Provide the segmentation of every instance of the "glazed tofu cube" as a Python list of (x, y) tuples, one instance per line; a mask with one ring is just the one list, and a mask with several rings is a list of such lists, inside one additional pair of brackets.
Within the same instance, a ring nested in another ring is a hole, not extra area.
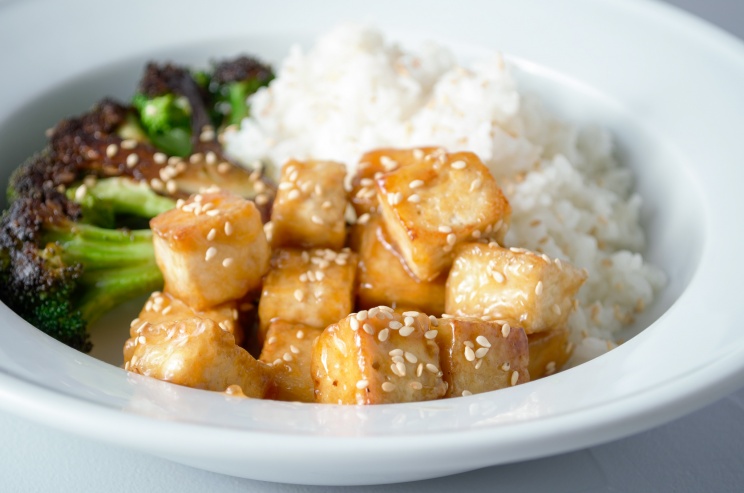
[(328, 161), (297, 161), (291, 160), (283, 167), (276, 198), (272, 208), (271, 221), (273, 230), (272, 245), (276, 247), (319, 248), (328, 248), (338, 250), (344, 246), (346, 235), (345, 214), (347, 203), (344, 181), (346, 174), (346, 167), (340, 163)]
[(376, 307), (369, 310), (353, 314), (326, 328), (315, 344), (311, 368), (314, 382), (316, 402), (339, 404), (375, 404), (422, 401), (441, 398), (447, 392), (439, 366), (439, 348), (430, 335), (430, 320), (426, 315), (415, 312), (398, 314), (388, 307)]
[(569, 340), (569, 331), (564, 328), (536, 333), (528, 336), (530, 357), (529, 364), (529, 372), (532, 380), (534, 380), (554, 374), (562, 368), (571, 356), (573, 347)]
[(423, 147), (411, 149), (397, 149), (387, 148), (379, 149), (365, 153), (361, 158), (354, 176), (351, 182), (351, 189), (349, 195), (349, 200), (355, 210), (358, 217), (362, 217), (366, 213), (372, 213), (377, 212), (378, 202), (375, 180), (380, 178), (384, 174), (412, 164), (420, 162), (436, 152), (443, 153), (443, 149), (436, 147)]
[(352, 230), (352, 245), (358, 246), (359, 264), (357, 273), (358, 299), (359, 306), (365, 309), (381, 305), (390, 306), (394, 308), (403, 307), (407, 310), (418, 310), (439, 316), (444, 312), (446, 274), (442, 274), (434, 280), (429, 282), (422, 281), (413, 276), (402, 257), (390, 240), (381, 217), (375, 213), (365, 225), (356, 224)]
[(239, 346), (243, 342), (244, 332), (241, 323), (241, 314), (244, 310), (245, 304), (235, 300), (226, 302), (204, 310), (195, 310), (170, 294), (155, 291), (148, 299), (137, 317), (130, 325), (130, 334), (132, 338), (138, 327), (145, 323), (153, 325), (173, 322), (184, 319), (196, 317), (212, 320), (221, 328), (229, 332), (234, 336), (236, 342)]
[(388, 232), (414, 275), (424, 281), (431, 281), (452, 266), (453, 250), (456, 245), (482, 237), (493, 237), (501, 242), (510, 219), (511, 211), (509, 204), (490, 172), (475, 154), (468, 152), (451, 154), (439, 154), (430, 156), (423, 161), (383, 175), (376, 182), (381, 211)]
[(522, 249), (501, 247), (494, 242), (466, 244), (459, 249), (446, 285), (446, 313), (458, 316), (468, 316), (505, 321), (514, 327), (519, 326), (528, 334), (564, 327), (570, 313), (574, 307), (574, 298), (587, 276), (586, 271), (578, 269), (567, 263)]
[(270, 322), (280, 319), (292, 323), (301, 323), (311, 327), (322, 328), (336, 322), (353, 310), (354, 290), (357, 262), (357, 255), (347, 249), (338, 252), (326, 249), (318, 249), (310, 251), (291, 249), (280, 249), (275, 251), (271, 261), (271, 269), (265, 279), (258, 309), (260, 325), (259, 332), (259, 342), (264, 341)]
[(285, 401), (314, 402), (314, 390), (311, 372), (311, 364), (313, 344), (316, 338), (322, 333), (323, 329), (311, 327), (301, 324), (294, 324), (282, 321), (277, 321), (270, 324), (259, 360), (271, 366), (271, 376), (275, 390), (274, 399)]
[(256, 360), (245, 350), (235, 344), (234, 337), (211, 320), (193, 317), (155, 325), (144, 323), (136, 329), (128, 344), (131, 348), (131, 357), (125, 361), (125, 369), (137, 373), (184, 386), (221, 392), (234, 385), (238, 386), (247, 397), (264, 398), (270, 390), (269, 370), (266, 365)]
[(261, 277), (269, 270), (270, 250), (263, 229), (260, 214), (252, 202), (224, 192), (195, 195), (176, 208), (153, 218), (150, 223), (153, 232), (156, 259), (165, 279), (165, 291), (180, 299), (196, 310), (202, 310), (232, 300), (239, 299), (261, 285)]
[(509, 325), (483, 321), (475, 318), (445, 318), (438, 321), (436, 340), (440, 348), (440, 360), (444, 378), (448, 385), (446, 397), (459, 397), (496, 390), (528, 382), (530, 378), (528, 367), (529, 358), (528, 339), (523, 329), (510, 327)]

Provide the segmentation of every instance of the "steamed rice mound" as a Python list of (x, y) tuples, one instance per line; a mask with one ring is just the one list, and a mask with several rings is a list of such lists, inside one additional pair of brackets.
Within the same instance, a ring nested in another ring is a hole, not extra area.
[(224, 134), (228, 154), (248, 167), (259, 161), (277, 167), (290, 159), (329, 159), (345, 163), (352, 174), (362, 153), (380, 147), (442, 146), (453, 152), (467, 149), (478, 154), (502, 186), (514, 210), (506, 245), (531, 249), (587, 269), (590, 276), (578, 295), (580, 306), (569, 320), (575, 350), (573, 365), (591, 358), (615, 346), (613, 333), (632, 322), (635, 314), (648, 306), (665, 283), (665, 275), (641, 256), (646, 241), (640, 223), (641, 198), (633, 192), (633, 174), (614, 159), (612, 136), (600, 127), (579, 128), (552, 117), (536, 98), (520, 94), (506, 62), (498, 53), (465, 69), (447, 49), (428, 43), (416, 52), (407, 52), (386, 41), (378, 30), (352, 25), (343, 25), (322, 36), (308, 53), (294, 46), (270, 86), (257, 92), (250, 100), (253, 115), (242, 122), (241, 129)]

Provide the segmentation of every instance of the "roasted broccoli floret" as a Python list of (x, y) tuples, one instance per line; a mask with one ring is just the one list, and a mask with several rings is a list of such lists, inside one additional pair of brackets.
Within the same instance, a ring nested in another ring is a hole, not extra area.
[(152, 144), (159, 149), (169, 155), (182, 157), (190, 155), (205, 126), (210, 125), (210, 119), (207, 109), (207, 91), (198, 84), (190, 72), (185, 68), (171, 64), (160, 65), (150, 62), (146, 68), (137, 92), (133, 97), (132, 104), (138, 110), (141, 124)]
[(218, 113), (222, 115), (223, 120), (217, 124), (232, 125), (238, 125), (249, 113), (248, 97), (260, 88), (269, 84), (275, 77), (270, 67), (263, 64), (254, 58), (246, 56), (241, 56), (235, 59), (221, 62), (215, 66), (209, 87), (213, 97), (213, 104)]

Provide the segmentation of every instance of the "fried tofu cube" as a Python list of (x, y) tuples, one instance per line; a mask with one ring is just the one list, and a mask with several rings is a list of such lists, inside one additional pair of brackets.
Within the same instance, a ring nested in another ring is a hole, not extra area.
[(523, 329), (492, 322), (487, 322), (474, 318), (458, 318), (440, 318), (436, 327), (437, 334), (435, 339), (440, 348), (440, 359), (443, 376), (448, 385), (446, 397), (459, 397), (496, 390), (528, 382), (530, 378), (528, 367), (529, 358), (528, 339)]
[(311, 372), (311, 365), (313, 344), (316, 338), (322, 333), (323, 329), (311, 327), (301, 324), (295, 324), (282, 321), (276, 321), (270, 324), (259, 360), (271, 366), (271, 375), (275, 392), (274, 399), (285, 401), (314, 402), (314, 390)]
[(503, 248), (494, 242), (463, 245), (459, 250), (446, 284), (446, 313), (458, 316), (486, 317), (495, 320), (502, 320), (514, 327), (520, 326), (529, 334), (564, 327), (574, 304), (575, 296), (587, 277), (586, 271), (559, 260), (553, 260), (546, 256), (518, 248)]
[(341, 249), (344, 245), (346, 237), (346, 227), (345, 214), (347, 203), (344, 181), (346, 174), (346, 167), (342, 163), (327, 161), (298, 161), (290, 160), (283, 168), (271, 216), (272, 232), (272, 246), (277, 247), (320, 248)]
[(165, 279), (165, 291), (180, 299), (196, 310), (203, 310), (234, 299), (239, 299), (261, 285), (261, 278), (269, 269), (270, 249), (264, 233), (259, 211), (252, 202), (224, 192), (196, 194), (176, 208), (159, 215), (149, 222), (153, 232), (155, 257)]
[(528, 336), (530, 357), (529, 368), (531, 379), (534, 380), (554, 374), (562, 368), (571, 357), (573, 346), (569, 341), (569, 331), (565, 328), (551, 330), (535, 333)]
[(383, 221), (378, 214), (374, 214), (365, 225), (356, 224), (352, 229), (352, 245), (358, 247), (359, 259), (357, 276), (358, 294), (358, 303), (361, 308), (367, 309), (375, 306), (384, 305), (395, 308), (404, 307), (408, 310), (418, 310), (439, 316), (444, 312), (446, 273), (429, 282), (421, 281), (413, 275), (400, 254), (390, 240)]
[[(224, 303), (201, 311), (195, 310), (170, 294), (155, 291), (148, 299), (139, 314), (130, 325), (130, 338), (134, 336), (139, 327), (144, 324), (157, 325), (195, 317), (213, 320), (221, 328), (229, 332), (234, 336), (236, 344), (240, 345), (244, 337), (244, 330), (240, 322), (242, 303), (235, 300)], [(124, 357), (127, 361), (132, 355), (126, 352), (126, 344)]]
[(293, 249), (279, 249), (274, 252), (271, 262), (271, 268), (264, 282), (258, 310), (260, 326), (259, 331), (259, 341), (263, 342), (271, 320), (279, 319), (292, 323), (301, 323), (311, 327), (322, 328), (336, 322), (353, 310), (355, 281), (357, 265), (357, 255), (346, 248), (339, 252), (327, 249), (318, 249), (310, 251)]
[(268, 366), (255, 359), (244, 349), (236, 345), (233, 335), (221, 328), (212, 320), (194, 317), (155, 325), (145, 323), (138, 327), (128, 343), (131, 348), (131, 357), (125, 361), (125, 369), (137, 373), (180, 385), (201, 389), (223, 392), (230, 386), (237, 385), (247, 397), (264, 398), (271, 390)]
[(440, 147), (422, 147), (421, 148), (403, 149), (386, 148), (378, 149), (365, 153), (360, 160), (355, 174), (351, 182), (351, 189), (349, 193), (349, 200), (356, 212), (357, 216), (361, 217), (365, 214), (378, 212), (378, 201), (375, 180), (380, 178), (384, 174), (415, 163), (423, 161), (426, 157), (437, 152), (444, 152)]
[(511, 209), (507, 200), (488, 169), (474, 153), (461, 152), (452, 154), (440, 153), (429, 156), (422, 161), (383, 175), (376, 182), (381, 212), (390, 236), (415, 276), (424, 281), (431, 281), (451, 266), (454, 257), (453, 250), (455, 246), (482, 237), (493, 237), (501, 242), (511, 217)]
[(401, 316), (388, 307), (375, 307), (370, 310), (352, 314), (325, 329), (315, 344), (311, 368), (314, 382), (316, 402), (339, 404), (375, 404), (422, 401), (441, 398), (447, 392), (439, 366), (439, 350), (437, 344), (429, 337), (430, 321), (428, 316), (414, 311)]

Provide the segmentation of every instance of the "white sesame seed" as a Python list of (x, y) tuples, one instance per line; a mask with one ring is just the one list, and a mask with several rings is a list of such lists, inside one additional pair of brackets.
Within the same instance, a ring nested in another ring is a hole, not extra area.
[(278, 186), (278, 190), (285, 190), (293, 188), (294, 186), (292, 183), (288, 182), (281, 182)]
[(506, 338), (507, 337), (509, 336), (511, 329), (510, 325), (508, 323), (504, 323), (502, 326), (501, 330), (502, 336)]
[(364, 323), (362, 327), (365, 332), (371, 335), (374, 334), (374, 329), (372, 325), (368, 323)]
[(109, 144), (106, 149), (106, 153), (107, 157), (112, 158), (117, 154), (119, 149), (117, 145), (115, 144)]
[(131, 168), (135, 166), (139, 163), (139, 156), (136, 154), (132, 153), (127, 156), (126, 161), (127, 166)]
[(172, 310), (172, 306), (170, 305), (169, 305), (162, 310), (161, 314), (163, 315), (167, 315)]
[(410, 326), (402, 327), (399, 331), (400, 336), (404, 337), (408, 336), (414, 332), (414, 327)]
[(417, 317), (420, 313), (417, 311), (406, 311), (408, 312), (403, 312), (402, 315), (406, 317)]
[(227, 268), (233, 265), (234, 261), (233, 258), (229, 257), (225, 257), (227, 258), (223, 259), (222, 264), (223, 267)]
[(420, 149), (414, 149), (413, 151), (413, 155), (414, 159), (419, 160), (423, 159), (425, 155), (424, 151)]
[(453, 233), (447, 234), (446, 241), (448, 245), (453, 245), (456, 243), (457, 239), (456, 235)]
[(383, 342), (388, 339), (389, 333), (389, 329), (387, 328), (383, 328), (378, 334), (378, 339), (382, 342)]
[(369, 384), (368, 380), (364, 380), (364, 379), (356, 382), (356, 388), (361, 390), (362, 389), (366, 388)]
[(357, 224), (365, 224), (369, 221), (370, 217), (370, 215), (369, 213), (365, 213), (358, 217), (357, 221)]
[(150, 187), (154, 190), (158, 191), (162, 191), (164, 188), (164, 184), (161, 180), (157, 178), (153, 178), (150, 182)]
[(553, 304), (552, 309), (555, 315), (561, 315), (561, 309), (559, 305), (557, 304)]
[(304, 298), (304, 293), (302, 290), (298, 289), (296, 289), (293, 294), (295, 299), (299, 302), (302, 302)]
[(350, 328), (355, 331), (359, 329), (360, 327), (360, 323), (356, 318), (352, 317), (349, 320)]
[(424, 335), (425, 338), (430, 340), (436, 338), (437, 334), (438, 336), (438, 331), (436, 330), (428, 330)]
[(543, 285), (542, 281), (538, 281), (537, 285), (535, 287), (535, 294), (539, 296), (542, 294), (543, 290)]
[(85, 197), (87, 193), (87, 185), (83, 184), (75, 190), (75, 199), (77, 202), (81, 202)]
[(233, 233), (234, 229), (232, 225), (228, 220), (224, 225), (224, 231), (226, 236), (230, 236)]
[(405, 352), (401, 349), (397, 348), (392, 350), (388, 353), (390, 357), (396, 356), (402, 356), (404, 353)]
[(554, 373), (556, 369), (556, 365), (555, 361), (551, 361), (546, 364), (545, 371), (546, 375), (549, 375)]
[(474, 343), (471, 341), (464, 341), (463, 344), (467, 347), (474, 349)]
[(214, 247), (209, 247), (206, 252), (205, 257), (205, 261), (210, 261), (217, 253), (217, 249)]
[(488, 348), (492, 347), (490, 342), (485, 336), (481, 335), (480, 335), (476, 337), (476, 342), (480, 345), (484, 347)]
[(133, 149), (137, 146), (137, 142), (135, 140), (131, 139), (125, 139), (120, 143), (121, 148), (129, 150)]
[(482, 179), (479, 177), (472, 181), (469, 188), (469, 192), (472, 192), (476, 190), (480, 187), (482, 183)]
[(415, 180), (414, 180), (409, 183), (409, 187), (412, 189), (414, 189), (422, 187), (424, 185), (424, 181), (419, 179)]
[(414, 317), (410, 316), (405, 316), (404, 320), (404, 324), (405, 326), (409, 326), (413, 325), (415, 320)]
[(291, 353), (285, 352), (282, 357), (283, 360), (287, 362), (291, 362), (294, 359)]
[(368, 313), (366, 310), (362, 310), (356, 314), (356, 319), (360, 321), (360, 322), (366, 320), (368, 317)]
[(493, 275), (494, 279), (499, 283), (503, 283), (505, 281), (505, 277), (504, 276), (501, 272), (495, 271), (494, 270)]
[(396, 330), (400, 329), (403, 325), (401, 322), (393, 320), (394, 321), (390, 321), (388, 325), (390, 329), (395, 330)]
[(290, 345), (290, 351), (295, 354), (299, 354), (300, 352), (299, 348), (293, 345)]
[(405, 352), (404, 355), (405, 359), (409, 362), (414, 364), (418, 362), (418, 360), (416, 356), (413, 353), (409, 352)]
[(415, 203), (419, 203), (420, 201), (421, 200), (419, 195), (414, 193), (415, 194), (412, 194), (407, 198), (408, 202)]
[(475, 359), (475, 354), (472, 348), (466, 346), (464, 350), (464, 353), (466, 360), (470, 361), (474, 361)]
[(401, 374), (397, 363), (392, 363), (390, 366), (390, 368), (393, 374), (400, 377), (405, 375), (406, 374)]
[(215, 238), (217, 233), (216, 230), (217, 229), (211, 228), (206, 237), (208, 241), (213, 241)]
[(400, 362), (395, 363), (395, 364), (398, 370), (400, 376), (402, 377), (406, 376), (406, 369), (405, 364), (401, 362)]
[(273, 344), (277, 342), (277, 337), (275, 336), (271, 336), (266, 342), (266, 344)]
[(391, 382), (384, 382), (381, 387), (384, 392), (391, 392), (395, 390), (396, 386)]
[(402, 193), (398, 192), (394, 192), (396, 193), (389, 193), (387, 196), (388, 201), (389, 205), (394, 206), (398, 204), (402, 201)]
[(475, 353), (476, 358), (481, 358), (485, 357), (489, 350), (489, 348), (487, 347), (483, 347), (476, 350)]
[(360, 181), (360, 185), (364, 187), (370, 187), (374, 185), (374, 181), (372, 179), (368, 178), (362, 178)]
[(459, 160), (452, 162), (451, 165), (452, 168), (458, 170), (464, 169), (466, 166), (466, 165), (465, 161)]
[(425, 366), (426, 370), (434, 374), (438, 373), (439, 369), (435, 365), (431, 363), (427, 363)]
[(300, 195), (300, 191), (297, 189), (291, 189), (287, 195), (287, 200), (291, 200), (290, 201), (297, 199)]
[(502, 370), (504, 371), (508, 371), (510, 368), (510, 364), (509, 362), (505, 362), (501, 367)]
[(511, 379), (511, 385), (513, 386), (517, 384), (519, 377), (519, 373), (518, 371), (514, 371), (512, 374)]
[(479, 230), (474, 230), (471, 234), (471, 236), (475, 239), (479, 239), (481, 235), (481, 231)]
[(463, 390), (461, 395), (464, 397), (471, 396), (473, 395), (472, 392), (471, 392), (467, 390)]
[(434, 315), (430, 315), (429, 318), (430, 322), (432, 326), (437, 327), (439, 324), (438, 320)]
[(316, 215), (312, 215), (311, 220), (314, 223), (320, 225), (324, 224), (324, 221), (320, 217)]
[(421, 383), (417, 381), (411, 381), (409, 384), (410, 387), (414, 390), (421, 390), (423, 387)]
[(449, 226), (444, 225), (440, 225), (438, 228), (438, 231), (442, 233), (446, 233), (447, 234), (452, 232), (452, 228)]

